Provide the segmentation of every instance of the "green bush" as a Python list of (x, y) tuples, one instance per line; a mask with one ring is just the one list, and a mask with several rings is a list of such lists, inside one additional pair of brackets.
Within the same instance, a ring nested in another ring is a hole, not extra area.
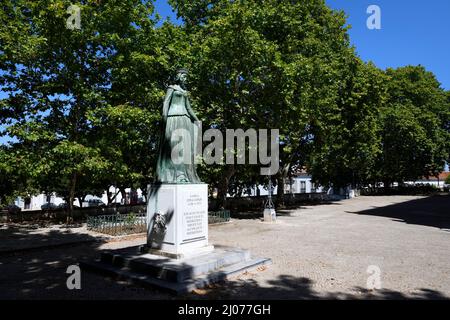
[(450, 175), (448, 175), (445, 181), (445, 184), (450, 185)]

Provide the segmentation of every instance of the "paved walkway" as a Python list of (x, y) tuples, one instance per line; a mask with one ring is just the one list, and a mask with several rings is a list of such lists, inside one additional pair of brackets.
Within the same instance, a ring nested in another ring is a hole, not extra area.
[[(295, 210), (284, 212), (276, 224), (272, 225), (252, 220), (240, 220), (211, 230), (211, 242), (248, 248), (256, 255), (271, 257), (274, 264), (266, 270), (234, 282), (235, 291), (239, 291), (240, 297), (259, 298), (289, 298), (293, 299), (322, 297), (337, 298), (362, 298), (375, 295), (380, 298), (402, 298), (406, 297), (423, 298), (431, 297), (435, 298), (450, 297), (450, 196), (443, 196), (430, 198), (402, 196), (391, 197), (362, 197), (338, 202), (328, 205), (308, 206)], [(368, 267), (373, 265), (380, 268), (382, 291), (367, 292)]]
[(44, 226), (36, 224), (5, 224), (0, 226), (0, 255), (8, 254), (16, 252), (28, 251), (40, 248), (55, 247), (73, 244), (86, 243), (105, 239), (108, 237), (93, 233), (87, 230), (85, 225), (73, 228), (69, 228), (63, 225), (58, 225)]
[[(212, 244), (237, 246), (251, 250), (254, 256), (271, 257), (274, 264), (265, 269), (242, 275), (226, 283), (190, 294), (186, 298), (282, 299), (349, 298), (450, 298), (450, 202), (450, 196), (431, 197), (403, 196), (379, 197), (364, 197), (316, 206), (307, 206), (279, 212), (278, 223), (268, 224), (256, 219), (235, 219), (230, 223), (210, 227), (210, 239)], [(25, 298), (152, 299), (174, 299), (170, 295), (121, 283), (85, 271), (82, 275), (82, 290), (69, 291), (66, 287), (66, 267), (83, 259), (96, 257), (103, 248), (114, 248), (143, 243), (146, 238), (138, 237), (112, 242), (108, 239), (98, 239), (95, 235), (86, 233), (82, 236), (97, 241), (76, 246), (39, 249), (7, 256), (0, 256), (0, 299)], [(370, 265), (380, 269), (381, 290), (367, 291), (367, 280), (370, 275), (367, 270)], [(39, 242), (40, 236), (35, 235), (32, 242)], [(4, 233), (0, 229), (0, 239)], [(27, 242), (25, 234), (23, 242)]]

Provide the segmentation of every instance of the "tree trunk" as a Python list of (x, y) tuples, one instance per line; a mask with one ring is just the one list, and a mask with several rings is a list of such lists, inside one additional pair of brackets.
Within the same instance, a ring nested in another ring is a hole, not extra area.
[(77, 174), (75, 173), (74, 172), (71, 179), (71, 183), (69, 195), (69, 210), (67, 220), (67, 224), (72, 223), (73, 221), (73, 203), (75, 198), (75, 194), (77, 179)]
[(85, 201), (86, 195), (85, 195), (81, 197), (78, 197), (78, 200), (80, 208), (84, 207), (83, 206), (83, 202)]
[(111, 186), (108, 186), (107, 191), (107, 197), (108, 205), (112, 204), (113, 200), (114, 202), (116, 198), (119, 193), (119, 191), (115, 192), (114, 196), (109, 190)]
[(125, 188), (120, 188), (120, 192), (122, 196), (123, 202), (124, 205), (128, 204), (126, 197), (126, 193)]
[(279, 207), (281, 207), (285, 205), (284, 197), (285, 193), (285, 176), (284, 174), (280, 172), (277, 176), (277, 196), (276, 200), (278, 208)]
[(235, 173), (235, 169), (234, 165), (227, 165), (227, 168), (225, 173), (222, 177), (219, 183), (218, 188), (218, 197), (217, 195), (219, 207), (223, 208), (224, 209), (226, 208), (227, 196), (229, 184), (231, 178), (234, 174)]
[(386, 178), (383, 182), (384, 186), (384, 192), (387, 194), (389, 194), (391, 189), (391, 181), (387, 179)]
[(276, 176), (277, 180), (277, 196), (276, 201), (278, 206), (284, 206), (285, 204), (285, 196), (284, 198), (285, 192), (285, 180), (291, 170), (291, 168), (290, 164), (286, 164), (277, 174)]
[(142, 196), (145, 203), (147, 203), (147, 194), (148, 190), (147, 192), (147, 187), (143, 187), (141, 188), (142, 192)]

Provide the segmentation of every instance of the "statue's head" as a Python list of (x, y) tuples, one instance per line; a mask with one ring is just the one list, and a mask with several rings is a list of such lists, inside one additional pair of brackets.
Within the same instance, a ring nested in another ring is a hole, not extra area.
[(185, 69), (184, 68), (177, 70), (177, 72), (176, 81), (181, 84), (185, 84), (187, 79), (188, 71)]

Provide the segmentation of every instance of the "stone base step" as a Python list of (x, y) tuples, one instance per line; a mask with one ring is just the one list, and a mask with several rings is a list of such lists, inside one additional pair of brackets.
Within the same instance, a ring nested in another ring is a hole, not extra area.
[(217, 248), (210, 253), (187, 259), (176, 260), (149, 254), (139, 254), (135, 251), (137, 247), (126, 248), (126, 249), (104, 252), (99, 261), (83, 262), (81, 265), (83, 269), (94, 271), (145, 286), (162, 289), (169, 292), (177, 294), (184, 294), (213, 283), (225, 280), (230, 276), (239, 274), (256, 268), (263, 265), (271, 264), (271, 260), (262, 258), (251, 258), (249, 251), (236, 248), (223, 247)]
[(241, 262), (250, 260), (250, 252), (239, 248), (219, 247), (212, 252), (185, 259), (172, 259), (152, 254), (139, 253), (139, 247), (131, 247), (129, 248), (105, 252), (101, 254), (101, 262), (107, 263), (120, 268), (126, 267), (134, 271), (143, 273), (160, 279), (174, 282), (178, 282), (199, 276), (221, 268)]

